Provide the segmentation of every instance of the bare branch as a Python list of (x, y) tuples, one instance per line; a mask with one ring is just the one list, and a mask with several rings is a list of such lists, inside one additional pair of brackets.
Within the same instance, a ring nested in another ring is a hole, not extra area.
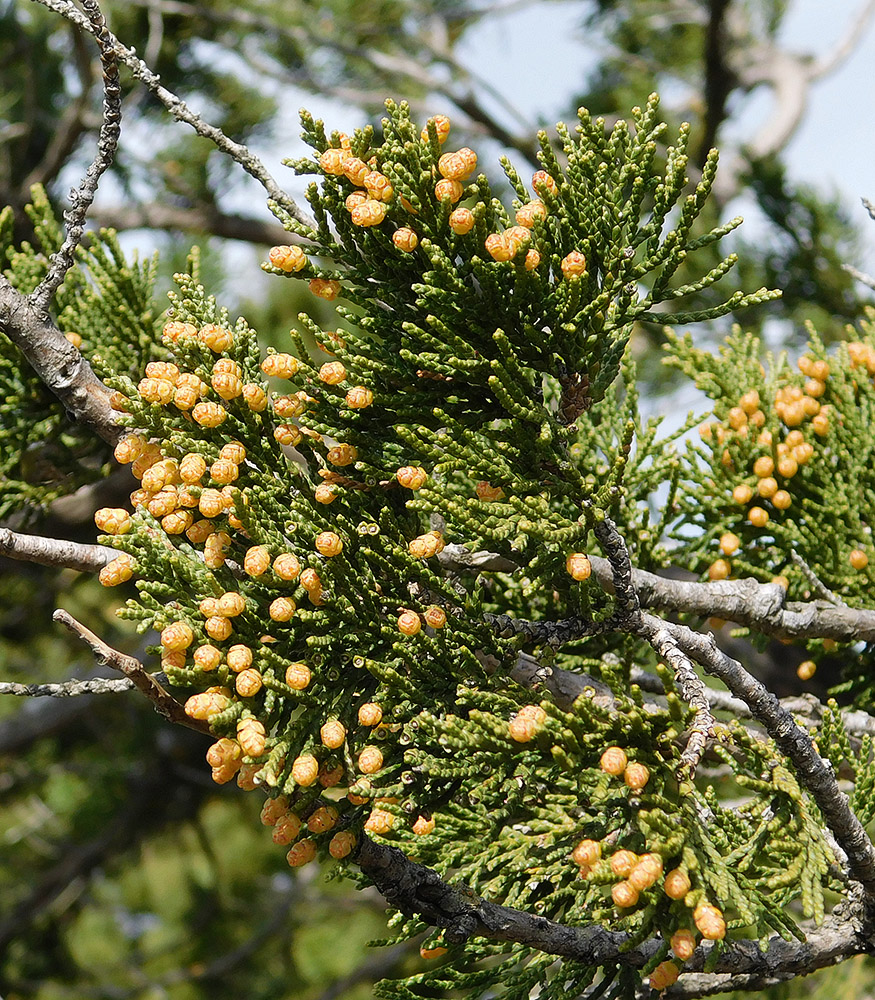
[(614, 617), (620, 617), (626, 624), (636, 620), (640, 613), (640, 603), (633, 579), (633, 571), (628, 550), (613, 521), (607, 517), (602, 520), (596, 520), (593, 531), (607, 557), (611, 572), (611, 588), (614, 594), (617, 610)]
[(709, 739), (713, 738), (716, 721), (711, 711), (708, 689), (695, 672), (690, 660), (679, 647), (676, 640), (667, 630), (660, 629), (649, 635), (649, 640), (659, 655), (664, 658), (672, 669), (678, 682), (681, 696), (695, 711), (695, 718), (690, 731), (686, 747), (681, 755), (678, 771), (679, 780), (692, 778)]
[(831, 604), (844, 607), (847, 607), (844, 601), (832, 592), (817, 576), (809, 565), (795, 549), (791, 549), (790, 553), (792, 561), (797, 565), (808, 581), (814, 591), (817, 595)]
[(851, 19), (843, 35), (831, 51), (820, 58), (811, 66), (810, 77), (812, 81), (820, 80), (841, 68), (860, 43), (870, 22), (875, 14), (875, 0), (866, 0), (860, 7), (855, 17)]
[(116, 551), (108, 546), (83, 544), (56, 538), (18, 533), (6, 528), (0, 528), (0, 555), (19, 560), (37, 563), (43, 565), (71, 569), (81, 572), (97, 572), (116, 557)]
[(843, 269), (853, 277), (871, 289), (875, 290), (875, 277), (859, 270), (851, 265), (846, 264), (842, 265)]
[(85, 229), (86, 214), (94, 198), (100, 177), (112, 163), (119, 142), (121, 119), (121, 96), (117, 60), (105, 19), (96, 0), (80, 0), (99, 50), (103, 67), (103, 118), (98, 135), (97, 152), (78, 189), (70, 193), (70, 207), (64, 214), (66, 233), (62, 246), (51, 258), (47, 273), (30, 297), (36, 310), (45, 312), (67, 273), (74, 263), (76, 249), (81, 242)]
[(462, 545), (456, 544), (448, 544), (438, 555), (438, 559), (444, 569), (457, 572), (474, 570), (479, 571), (493, 571), (511, 573), (520, 567), (517, 563), (498, 554), (486, 551), (479, 551), (471, 552)]
[(133, 688), (133, 682), (127, 678), (93, 678), (84, 680), (75, 680), (61, 683), (27, 684), (11, 682), (0, 682), (0, 695), (10, 695), (24, 697), (50, 697), (57, 698), (74, 697), (86, 695), (124, 692)]
[[(823, 601), (803, 602), (785, 602), (786, 593), (779, 584), (762, 584), (752, 578), (704, 583), (671, 579), (646, 571), (632, 568), (631, 582), (641, 606), (654, 611), (668, 611), (692, 614), (704, 618), (717, 617), (753, 628), (766, 635), (781, 639), (828, 638), (846, 642), (875, 641), (875, 611), (834, 605)], [(448, 545), (439, 557), (444, 568), (462, 572), (470, 570), (512, 572), (519, 567), (516, 563), (498, 554), (484, 551), (470, 552), (458, 545)], [(608, 559), (590, 555), (593, 576), (606, 591), (614, 592), (614, 572)], [(576, 638), (572, 633), (564, 642)]]
[(157, 712), (171, 722), (176, 723), (206, 734), (210, 733), (208, 723), (192, 719), (185, 715), (182, 705), (173, 698), (136, 658), (123, 653), (111, 647), (64, 610), (57, 609), (52, 619), (62, 624), (86, 643), (91, 649), (98, 662), (109, 666), (123, 673), (143, 695), (152, 702)]
[[(196, 133), (209, 140), (221, 151), (236, 161), (254, 178), (260, 183), (271, 199), (275, 201), (293, 217), (305, 225), (312, 226), (314, 221), (278, 184), (258, 157), (243, 144), (233, 141), (218, 128), (206, 122), (175, 94), (163, 87), (158, 76), (131, 50), (124, 46), (110, 32), (109, 38), (115, 57), (129, 68), (135, 78), (141, 81), (168, 110), (175, 119), (191, 126)], [(93, 34), (90, 23), (68, 0), (35, 0), (59, 14)]]
[(807, 107), (811, 85), (837, 70), (847, 59), (864, 36), (864, 29), (875, 12), (875, 0), (865, 0), (840, 41), (831, 52), (816, 61), (806, 54), (787, 53), (774, 45), (747, 45), (739, 48), (740, 58), (735, 68), (742, 89), (749, 91), (764, 83), (773, 90), (774, 102), (772, 114), (747, 145), (748, 155), (753, 159), (763, 158), (778, 152), (786, 146), (800, 125)]

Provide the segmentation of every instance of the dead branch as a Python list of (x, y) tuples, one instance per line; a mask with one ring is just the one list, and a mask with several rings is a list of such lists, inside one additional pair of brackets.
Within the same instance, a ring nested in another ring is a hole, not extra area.
[(0, 695), (9, 695), (23, 697), (51, 697), (56, 698), (75, 697), (94, 694), (118, 693), (130, 690), (133, 686), (133, 682), (126, 678), (94, 678), (83, 680), (75, 680), (61, 683), (27, 684), (12, 682), (0, 682)]

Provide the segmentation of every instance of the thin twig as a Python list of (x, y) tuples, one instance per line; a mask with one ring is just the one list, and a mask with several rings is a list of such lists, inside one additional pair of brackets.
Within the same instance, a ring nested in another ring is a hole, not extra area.
[(124, 692), (133, 688), (133, 682), (128, 678), (94, 678), (85, 680), (75, 680), (62, 683), (26, 684), (11, 682), (0, 682), (0, 695), (8, 695), (24, 697), (50, 697), (57, 698), (74, 697), (93, 694), (102, 694)]
[(791, 558), (809, 582), (817, 595), (831, 604), (843, 607), (847, 607), (846, 603), (829, 589), (819, 578), (808, 564), (803, 558), (795, 549), (790, 549)]
[(664, 658), (672, 669), (678, 682), (681, 696), (695, 711), (695, 717), (688, 736), (687, 744), (681, 755), (678, 770), (678, 780), (688, 780), (693, 777), (709, 740), (713, 738), (716, 721), (712, 713), (709, 698), (709, 690), (696, 673), (689, 658), (679, 647), (674, 637), (667, 630), (659, 628), (647, 635), (648, 640), (660, 656)]
[(86, 643), (91, 649), (98, 662), (109, 666), (123, 673), (143, 695), (152, 702), (157, 712), (170, 722), (176, 723), (206, 734), (210, 733), (208, 723), (189, 718), (185, 713), (182, 705), (173, 698), (145, 668), (142, 663), (134, 657), (116, 650), (62, 609), (57, 609), (53, 615), (53, 620), (62, 624)]
[(875, 290), (875, 277), (864, 272), (849, 264), (843, 264), (842, 268), (855, 279), (865, 285), (869, 288)]
[[(109, 37), (115, 57), (130, 69), (134, 77), (142, 82), (167, 109), (175, 119), (191, 126), (197, 134), (210, 140), (217, 148), (240, 164), (246, 172), (260, 183), (270, 197), (296, 219), (307, 226), (313, 226), (314, 222), (280, 186), (257, 156), (243, 144), (231, 140), (221, 129), (206, 122), (188, 107), (182, 99), (162, 86), (159, 78), (134, 52), (123, 45), (110, 32)], [(93, 33), (90, 23), (68, 0), (35, 0), (71, 21), (87, 31)]]
[(80, 0), (100, 53), (103, 70), (103, 116), (98, 135), (97, 151), (78, 189), (70, 192), (70, 207), (64, 214), (66, 234), (63, 244), (50, 260), (47, 273), (30, 297), (37, 310), (46, 311), (66, 274), (75, 262), (75, 252), (83, 237), (87, 212), (96, 194), (99, 179), (112, 163), (119, 142), (121, 122), (121, 93), (117, 60), (105, 19), (96, 0)]
[(611, 579), (616, 607), (612, 620), (616, 620), (625, 625), (632, 625), (640, 617), (640, 602), (633, 580), (633, 571), (628, 550), (613, 521), (607, 517), (602, 520), (596, 520), (593, 529), (595, 535), (607, 557), (611, 570)]

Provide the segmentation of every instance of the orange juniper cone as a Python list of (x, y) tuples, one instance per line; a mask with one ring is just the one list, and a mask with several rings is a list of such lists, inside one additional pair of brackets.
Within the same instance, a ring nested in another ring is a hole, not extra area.
[(624, 773), (628, 762), (627, 754), (620, 747), (609, 747), (602, 755), (600, 761), (600, 768), (606, 773), (614, 776), (618, 776)]
[(305, 690), (310, 683), (312, 675), (309, 668), (306, 664), (300, 663), (292, 663), (286, 668), (285, 678), (286, 684), (294, 690)]
[(704, 939), (709, 940), (720, 940), (725, 936), (726, 926), (722, 911), (710, 904), (700, 903), (694, 911), (694, 923)]
[(266, 799), (261, 811), (261, 822), (265, 825), (272, 826), (276, 824), (280, 817), (286, 814), (290, 808), (287, 796), (276, 796), (278, 797)]
[(324, 833), (329, 831), (337, 824), (338, 812), (334, 806), (320, 806), (309, 817), (307, 823), (308, 830), (313, 833)]
[(579, 865), (595, 865), (601, 856), (601, 842), (589, 839), (586, 839), (579, 842), (572, 852), (571, 856), (573, 861)]
[(307, 259), (301, 247), (280, 245), (273, 247), (269, 252), (268, 257), (270, 264), (288, 273), (299, 271), (307, 265)]
[(514, 741), (519, 743), (530, 742), (542, 728), (548, 714), (540, 706), (528, 705), (522, 707), (515, 717), (509, 724), (509, 734)]
[(342, 723), (337, 720), (329, 720), (321, 727), (320, 734), (321, 743), (330, 749), (336, 749), (344, 745), (346, 737), (346, 730)]
[(379, 835), (383, 835), (389, 832), (392, 828), (394, 824), (394, 816), (390, 813), (376, 807), (371, 813), (365, 824), (365, 830)]
[(475, 222), (475, 217), (473, 212), (467, 208), (461, 207), (453, 211), (450, 215), (448, 221), (450, 228), (458, 235), (464, 235), (468, 233), (473, 229)]
[(680, 869), (676, 868), (666, 874), (663, 886), (665, 894), (674, 899), (682, 899), (691, 888), (691, 883), (687, 874)]
[(397, 624), (399, 629), (404, 635), (411, 636), (417, 635), (421, 630), (421, 620), (415, 612), (406, 611), (399, 616)]
[(695, 950), (696, 946), (696, 940), (694, 935), (689, 929), (683, 928), (675, 932), (672, 936), (670, 943), (671, 948), (676, 957), (682, 961), (686, 961), (691, 957)]
[(341, 859), (349, 855), (355, 846), (356, 840), (355, 835), (349, 831), (342, 831), (334, 835), (329, 843), (329, 853), (336, 859)]
[(676, 982), (679, 975), (679, 970), (676, 964), (670, 961), (666, 961), (659, 964), (650, 975), (649, 980), (649, 984), (651, 989), (662, 991)]
[(382, 721), (383, 713), (381, 706), (377, 703), (369, 702), (360, 706), (358, 712), (358, 720), (360, 725), (371, 727), (377, 725)]
[(585, 273), (586, 269), (586, 259), (584, 255), (577, 251), (571, 251), (561, 262), (561, 268), (564, 278), (578, 277)]
[(412, 830), (418, 836), (426, 836), (434, 831), (436, 824), (434, 817), (427, 818), (420, 815), (413, 825)]
[(279, 818), (274, 826), (274, 830), (272, 837), (275, 844), (282, 845), (291, 844), (297, 837), (300, 832), (302, 825), (301, 819), (295, 813), (289, 812)]
[(637, 904), (639, 897), (639, 892), (631, 883), (624, 881), (613, 886), (612, 891), (612, 898), (614, 902), (618, 907), (625, 908), (631, 907)]
[(641, 791), (649, 781), (650, 773), (648, 769), (645, 765), (638, 763), (631, 763), (624, 769), (624, 780), (626, 785), (634, 791)]
[(313, 840), (307, 839), (299, 842), (293, 845), (287, 854), (287, 860), (290, 866), (295, 867), (299, 867), (307, 864), (314, 860), (316, 856), (316, 845)]
[[(450, 119), (444, 115), (436, 115), (428, 120), (433, 123), (439, 143), (443, 144), (448, 136), (451, 126)], [(429, 134), (427, 126), (421, 133), (421, 137), (424, 142), (429, 142)]]
[(359, 755), (358, 760), (358, 766), (360, 771), (365, 774), (373, 774), (377, 772), (382, 768), (384, 761), (383, 755), (379, 748), (375, 746), (366, 746)]
[(404, 252), (411, 252), (415, 250), (419, 242), (417, 234), (410, 228), (405, 227), (397, 229), (392, 237), (393, 243), (396, 247)]
[(568, 555), (566, 562), (566, 570), (571, 577), (576, 581), (585, 581), (591, 576), (592, 570), (591, 562), (584, 553), (573, 552)]
[(612, 855), (610, 859), (610, 867), (613, 874), (623, 878), (629, 874), (638, 861), (638, 856), (634, 853), (625, 849), (621, 849)]
[(427, 479), (427, 474), (423, 468), (419, 467), (405, 466), (397, 470), (396, 477), (401, 486), (414, 490), (420, 489), (425, 483)]
[(292, 776), (296, 783), (303, 787), (307, 787), (315, 783), (318, 777), (319, 769), (319, 762), (313, 755), (305, 754), (297, 757), (294, 761), (292, 767)]

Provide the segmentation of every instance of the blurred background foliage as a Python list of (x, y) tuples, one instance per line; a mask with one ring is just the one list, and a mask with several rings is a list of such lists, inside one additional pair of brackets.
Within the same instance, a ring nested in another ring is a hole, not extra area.
[[(724, 151), (721, 180), (700, 225), (709, 229), (745, 203), (761, 217), (757, 238), (737, 241), (741, 264), (716, 293), (767, 286), (783, 289), (784, 301), (744, 312), (742, 323), (776, 344), (791, 341), (809, 319), (828, 343), (862, 314), (869, 293), (840, 267), (863, 257), (857, 222), (832, 194), (792, 180), (783, 154), (795, 126), (781, 106), (781, 83), (794, 79), (803, 119), (810, 88), (833, 67), (824, 53), (793, 55), (779, 45), (790, 0), (581, 0), (576, 5), (583, 69), (531, 122), (508, 103), (500, 79), (512, 70), (497, 52), (470, 53), (472, 30), (510, 5), (443, 0), (107, 0), (103, 5), (115, 34), (161, 75), (163, 83), (236, 140), (251, 144), (271, 162), (295, 154), (295, 111), (303, 103), (351, 108), (353, 122), (379, 121), (385, 96), (406, 97), (421, 118), (441, 110), (453, 118), (453, 145), (474, 145), (486, 167), (504, 150), (522, 170), (534, 169), (535, 133), (561, 101), (567, 121), (581, 104), (610, 121), (657, 89), (669, 123), (691, 122), (692, 176), (714, 143)], [(376, 980), (423, 964), (414, 948), (367, 951), (366, 941), (383, 935), (382, 901), (311, 869), (293, 873), (258, 821), (259, 797), (212, 784), (203, 756), (210, 741), (186, 730), (172, 730), (131, 694), (61, 700), (0, 700), (0, 991), (5, 1000), (258, 998), (365, 999)], [(292, 283), (263, 281), (257, 265), (271, 244), (286, 241), (251, 182), (208, 143), (174, 124), (160, 104), (126, 78), (125, 123), (117, 163), (101, 189), (91, 221), (130, 232), (125, 245), (161, 249), (161, 289), (184, 264), (191, 243), (201, 244), (201, 279), (278, 347), (302, 308), (329, 326), (331, 310)], [(16, 242), (35, 238), (25, 209), (32, 184), (43, 183), (58, 206), (91, 158), (100, 108), (100, 71), (91, 42), (56, 14), (28, 0), (0, 0), (0, 204), (13, 207)], [(112, 614), (126, 588), (108, 593), (89, 578), (2, 559), (0, 563), (0, 679), (28, 683), (94, 675), (90, 654), (50, 622), (52, 609), (61, 605), (116, 647), (142, 654), (143, 642)], [(78, 540), (93, 540), (93, 509), (118, 503), (133, 486), (118, 474), (50, 507), (30, 530)], [(771, 997), (862, 997), (875, 991), (873, 963), (862, 959), (762, 994)], [(741, 146), (733, 140), (733, 114), (757, 87), (774, 92), (774, 117)], [(659, 331), (641, 331), (635, 343), (640, 369), (651, 394), (670, 392), (675, 383), (659, 364)], [(522, 3), (551, 19), (555, 2)], [(715, 339), (729, 329), (729, 318), (713, 329)]]

